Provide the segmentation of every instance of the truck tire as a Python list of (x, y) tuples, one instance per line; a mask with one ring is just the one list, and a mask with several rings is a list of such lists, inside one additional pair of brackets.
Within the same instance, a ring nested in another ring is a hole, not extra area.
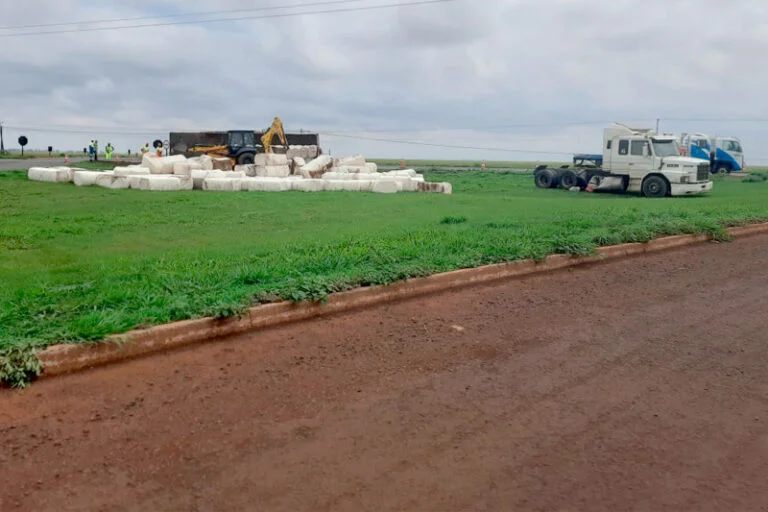
[(719, 164), (714, 167), (712, 171), (713, 174), (726, 174), (730, 172), (730, 168), (726, 165), (723, 164)]
[(252, 153), (243, 153), (238, 157), (237, 161), (238, 165), (249, 165), (254, 163), (254, 154)]
[(538, 188), (554, 188), (556, 181), (556, 175), (552, 170), (548, 169), (538, 171), (535, 175), (535, 183)]
[(653, 198), (664, 197), (668, 195), (670, 188), (666, 179), (660, 176), (656, 176), (652, 175), (647, 177), (643, 182), (642, 189), (643, 194), (647, 197)]
[(561, 188), (569, 190), (574, 187), (579, 187), (580, 185), (579, 178), (574, 172), (570, 171), (566, 171), (562, 173), (560, 180), (560, 184)]

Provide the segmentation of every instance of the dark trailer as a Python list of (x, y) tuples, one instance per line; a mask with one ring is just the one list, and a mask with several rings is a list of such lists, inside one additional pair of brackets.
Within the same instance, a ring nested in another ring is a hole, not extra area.
[[(233, 131), (209, 131), (207, 132), (174, 132), (170, 133), (169, 142), (169, 155), (183, 154), (189, 158), (196, 155), (188, 150), (196, 146), (227, 146), (230, 141), (230, 134)], [(313, 133), (286, 133), (286, 138), (289, 146), (309, 146), (314, 145), (319, 147), (319, 134)], [(254, 131), (256, 144), (256, 152), (264, 152), (260, 140), (265, 131)], [(273, 146), (273, 148), (280, 152), (279, 146)]]

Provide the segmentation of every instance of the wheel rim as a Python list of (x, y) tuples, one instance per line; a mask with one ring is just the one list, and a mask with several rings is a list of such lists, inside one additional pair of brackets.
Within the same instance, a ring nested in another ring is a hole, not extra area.
[(651, 180), (647, 185), (647, 189), (648, 195), (654, 195), (652, 196), (660, 195), (662, 188), (661, 184), (656, 180)]

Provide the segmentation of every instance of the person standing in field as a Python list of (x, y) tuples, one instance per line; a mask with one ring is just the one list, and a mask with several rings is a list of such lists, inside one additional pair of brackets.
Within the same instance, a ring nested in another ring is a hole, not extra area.
[(88, 148), (89, 157), (89, 161), (93, 162), (94, 161), (95, 151), (95, 141), (91, 140), (89, 144), (89, 150)]
[(114, 150), (114, 149), (112, 145), (109, 141), (105, 148), (105, 157), (107, 161), (111, 160), (112, 158), (112, 154)]
[(98, 140), (94, 140), (94, 161), (98, 161)]
[(150, 151), (150, 147), (148, 142), (146, 142), (144, 146), (141, 149), (141, 150), (142, 156)]

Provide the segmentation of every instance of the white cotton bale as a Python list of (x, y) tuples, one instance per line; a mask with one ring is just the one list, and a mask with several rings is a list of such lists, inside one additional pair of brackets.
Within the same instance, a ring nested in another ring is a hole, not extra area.
[(242, 180), (242, 190), (256, 192), (278, 192), (291, 190), (291, 182), (287, 180), (275, 178), (246, 178)]
[(205, 178), (203, 181), (202, 190), (207, 191), (242, 191), (242, 178)]
[(412, 169), (406, 169), (402, 170), (389, 171), (381, 174), (388, 176), (401, 177), (413, 177), (417, 176), (417, 172)]
[(288, 165), (289, 159), (287, 154), (268, 153), (257, 153), (254, 157), (254, 164), (260, 166), (269, 166)]
[(308, 162), (303, 166), (301, 168), (302, 173), (305, 171), (310, 172), (325, 171), (330, 169), (333, 165), (333, 159), (328, 155), (322, 155)]
[(116, 167), (113, 171), (114, 176), (135, 176), (150, 175), (150, 169), (142, 167), (134, 168), (120, 167)]
[(139, 189), (151, 191), (177, 191), (182, 190), (182, 181), (180, 178), (173, 176), (153, 176), (149, 177), (141, 177), (140, 182)]
[(363, 155), (357, 154), (359, 155), (355, 155), (341, 158), (337, 160), (337, 166), (363, 167), (367, 164)]
[[(203, 185), (203, 181), (207, 178), (222, 178), (226, 177), (228, 173), (224, 171), (202, 170), (191, 170), (191, 176), (193, 180), (193, 185), (194, 189), (198, 190), (202, 190)], [(238, 173), (237, 178), (242, 176)]]
[(129, 188), (129, 189), (136, 190), (140, 190), (141, 188), (141, 179), (147, 176), (137, 175), (133, 175), (135, 176), (128, 176)]
[(357, 180), (359, 184), (360, 190), (362, 192), (368, 192), (372, 191), (373, 184), (376, 182), (372, 180)]
[(296, 191), (309, 192), (316, 192), (323, 191), (325, 187), (325, 183), (320, 179), (304, 179), (302, 180), (295, 180), (291, 182), (292, 190)]
[(102, 175), (96, 178), (96, 185), (104, 188), (113, 189), (128, 189), (130, 185), (129, 184), (129, 177), (121, 176), (109, 175), (102, 173)]
[(397, 182), (393, 181), (383, 180), (374, 181), (372, 186), (371, 191), (375, 193), (397, 193), (399, 190)]
[(173, 174), (173, 164), (186, 161), (186, 157), (183, 155), (176, 155), (161, 157), (148, 153), (143, 155), (142, 160), (142, 167), (146, 167), (150, 170), (150, 174)]
[(103, 174), (102, 172), (94, 171), (87, 171), (75, 171), (73, 178), (74, 184), (77, 186), (95, 186), (97, 178)]
[(72, 173), (71, 169), (48, 168), (36, 167), (28, 169), (28, 179), (34, 181), (61, 183), (71, 182), (72, 178)]
[(322, 177), (323, 180), (331, 181), (338, 180), (349, 180), (354, 179), (349, 173), (333, 172), (326, 172)]
[(207, 170), (209, 171), (214, 170), (213, 163), (213, 159), (208, 155), (201, 155), (199, 158), (199, 163), (202, 171), (203, 170)]
[(400, 182), (402, 187), (402, 191), (409, 192), (414, 192), (418, 191), (418, 185), (419, 181), (417, 181), (411, 178), (406, 178)]
[(216, 170), (232, 171), (234, 167), (233, 161), (229, 158), (223, 157), (217, 157), (212, 159), (213, 169)]
[(193, 168), (193, 164), (189, 162), (178, 162), (173, 164), (173, 174), (180, 176), (191, 176), (191, 172)]
[(256, 165), (252, 170), (253, 176), (258, 177), (263, 177), (284, 178), (290, 176), (290, 167), (287, 165), (272, 165), (264, 166)]

